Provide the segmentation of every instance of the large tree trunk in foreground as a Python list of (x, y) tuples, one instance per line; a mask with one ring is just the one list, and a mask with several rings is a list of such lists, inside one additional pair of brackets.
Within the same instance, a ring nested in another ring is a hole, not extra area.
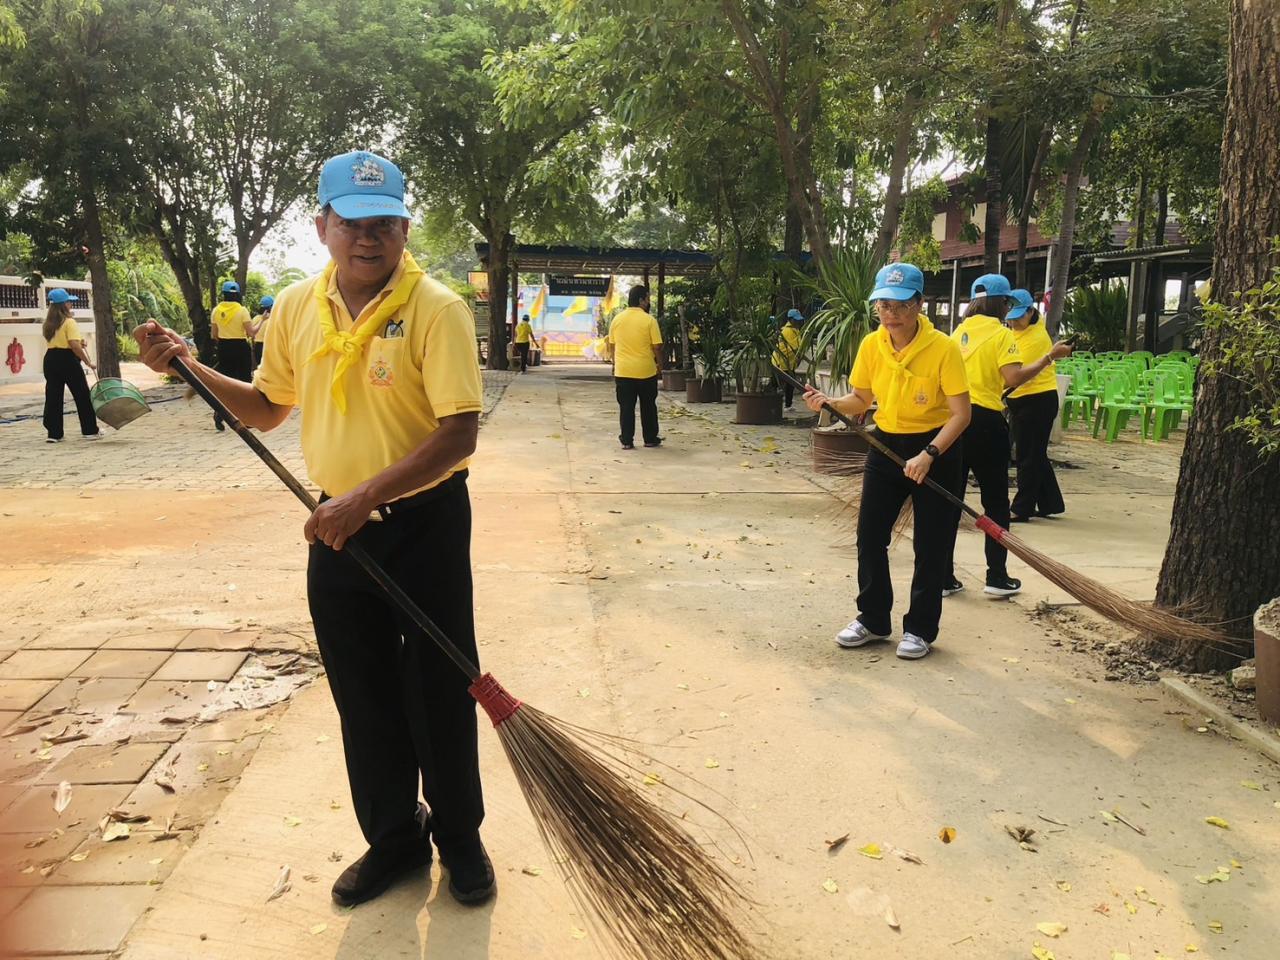
[(104, 247), (105, 242), (99, 205), (92, 177), (86, 169), (81, 169), (84, 236), (89, 248), (88, 260), (94, 307), (98, 377), (119, 378), (120, 373), (118, 344), (111, 300), (111, 290)]
[(1052, 294), (1045, 324), (1050, 336), (1056, 336), (1068, 290), (1070, 267), (1073, 251), (1075, 222), (1081, 174), (1092, 142), (1101, 127), (1101, 111), (1096, 106), (1088, 114), (1081, 129), (1065, 172), (1064, 194), (1059, 235), (1054, 251), (1051, 270), (1051, 284)]
[(1016, 278), (1016, 287), (1030, 289), (1027, 279), (1026, 260), (1030, 222), (1034, 208), (1034, 204), (1041, 182), (1043, 165), (1050, 148), (1053, 132), (1052, 124), (1046, 123), (1041, 133), (1023, 194), (1022, 208), (1019, 214)]
[(487, 266), (487, 273), (489, 288), (489, 317), (488, 334), (489, 338), (487, 368), (494, 370), (508, 370), (507, 349), (507, 337), (509, 302), (511, 234), (497, 233), (486, 238), (489, 242), (489, 254)]
[[(1161, 605), (1193, 607), (1200, 619), (1225, 623), (1230, 634), (1249, 638), (1254, 610), (1280, 592), (1280, 461), (1263, 461), (1254, 447), (1229, 426), (1249, 408), (1245, 386), (1226, 376), (1202, 376), (1197, 390), (1195, 412), (1189, 426), (1172, 512), (1171, 534), (1155, 597)], [(1280, 5), (1262, 0), (1231, 0), (1229, 84), (1222, 154), (1222, 196), (1216, 233), (1212, 291), (1219, 302), (1234, 303), (1239, 293), (1263, 283), (1273, 263), (1270, 239), (1280, 234), (1280, 58)], [(1170, 660), (1198, 669), (1221, 669), (1235, 665), (1240, 657), (1189, 643), (1161, 651)], [(1202, 356), (1208, 361), (1219, 355), (1218, 335), (1210, 332), (1202, 345)]]
[[(1000, 128), (998, 118), (993, 114), (987, 118), (984, 170), (985, 183), (984, 268), (989, 273), (1000, 273), (1000, 249), (1001, 235), (1004, 218), (1003, 185), (1000, 152)], [(994, 104), (989, 104), (989, 108), (994, 110)]]
[(884, 210), (872, 257), (873, 263), (882, 264), (886, 262), (899, 228), (904, 197), (903, 190), (906, 169), (910, 159), (917, 105), (913, 97), (908, 97), (895, 128)]

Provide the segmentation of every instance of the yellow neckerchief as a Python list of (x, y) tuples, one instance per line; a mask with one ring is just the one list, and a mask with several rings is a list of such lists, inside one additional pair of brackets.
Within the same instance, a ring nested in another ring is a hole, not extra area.
[(917, 315), (918, 329), (912, 341), (904, 348), (902, 357), (897, 359), (887, 327), (880, 326), (876, 340), (882, 361), (893, 373), (893, 391), (900, 394), (909, 384), (911, 374), (907, 367), (908, 363), (927, 346), (932, 339), (930, 335), (935, 328), (925, 315)]
[[(960, 345), (966, 359), (1002, 329), (1005, 329), (1002, 323), (994, 317), (982, 314), (976, 314), (966, 319), (957, 331), (961, 336), (955, 338)], [(968, 335), (968, 342), (963, 342), (964, 335)]]
[(339, 355), (332, 380), (331, 391), (335, 404), (343, 415), (347, 412), (344, 379), (346, 372), (359, 361), (368, 342), (384, 325), (389, 318), (407, 302), (423, 272), (406, 250), (403, 256), (403, 274), (399, 281), (370, 317), (350, 331), (338, 331), (328, 293), (328, 288), (337, 264), (331, 261), (313, 285), (312, 294), (316, 301), (323, 343), (308, 359), (308, 363), (317, 360), (331, 352)]

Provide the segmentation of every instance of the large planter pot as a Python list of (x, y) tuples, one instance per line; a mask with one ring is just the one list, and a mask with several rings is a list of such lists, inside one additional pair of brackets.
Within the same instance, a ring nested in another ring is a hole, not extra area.
[(738, 424), (761, 425), (768, 425), (780, 423), (783, 417), (783, 396), (779, 393), (743, 393), (736, 394), (736, 405), (734, 422)]
[(686, 400), (690, 403), (718, 403), (721, 399), (721, 384), (717, 379), (711, 378), (704, 379), (692, 378), (686, 380)]
[(863, 435), (844, 428), (819, 427), (811, 430), (814, 472), (837, 475), (853, 475), (861, 472), (861, 462), (855, 459), (859, 455), (865, 456), (869, 449), (869, 444)]
[(1280, 597), (1258, 610), (1255, 616), (1255, 632), (1256, 704), (1261, 717), (1273, 724), (1280, 724)]
[(663, 370), (661, 385), (663, 390), (677, 392), (687, 390), (687, 372), (683, 370)]

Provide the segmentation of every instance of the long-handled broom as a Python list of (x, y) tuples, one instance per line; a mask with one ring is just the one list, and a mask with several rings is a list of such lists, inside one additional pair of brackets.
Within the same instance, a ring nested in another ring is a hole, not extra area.
[[(738, 918), (751, 904), (730, 877), (684, 829), (679, 818), (652, 803), (616, 767), (627, 767), (605, 745), (626, 751), (625, 741), (564, 722), (512, 697), (491, 674), (481, 672), (358, 543), (352, 538), (343, 547), (427, 636), (431, 638), (472, 681), (468, 690), (490, 717), (541, 833), (575, 896), (621, 953), (646, 960), (754, 960), (758, 955), (739, 928)], [(319, 506), (313, 496), (181, 360), (173, 360), (173, 369), (207, 402), (310, 511)]]
[[(1038, 551), (986, 516), (978, 512), (949, 490), (926, 476), (924, 483), (967, 514), (979, 530), (999, 543), (1046, 578), (1104, 617), (1141, 633), (1149, 634), (1167, 641), (1193, 640), (1222, 649), (1238, 652), (1241, 648), (1233, 639), (1210, 626), (1187, 620), (1167, 611), (1132, 600)], [(899, 465), (905, 465), (905, 461), (871, 432), (841, 413), (829, 402), (822, 406), (832, 416), (863, 436), (869, 444)], [(783, 371), (777, 371), (779, 375), (803, 393), (809, 388), (798, 379)]]

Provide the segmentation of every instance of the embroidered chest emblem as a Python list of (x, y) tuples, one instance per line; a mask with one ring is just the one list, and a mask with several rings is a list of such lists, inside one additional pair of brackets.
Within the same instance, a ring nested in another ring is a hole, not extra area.
[(358, 186), (371, 187), (382, 186), (385, 182), (385, 175), (381, 166), (371, 158), (367, 158), (361, 163), (353, 166), (353, 183)]
[(926, 406), (928, 403), (928, 398), (923, 390), (918, 390), (914, 398), (915, 405)]
[(962, 347), (966, 347), (969, 342), (969, 336), (967, 332), (963, 332), (960, 341)]
[(381, 387), (392, 387), (394, 379), (394, 372), (390, 364), (379, 356), (373, 360), (368, 371), (370, 383), (374, 386)]

